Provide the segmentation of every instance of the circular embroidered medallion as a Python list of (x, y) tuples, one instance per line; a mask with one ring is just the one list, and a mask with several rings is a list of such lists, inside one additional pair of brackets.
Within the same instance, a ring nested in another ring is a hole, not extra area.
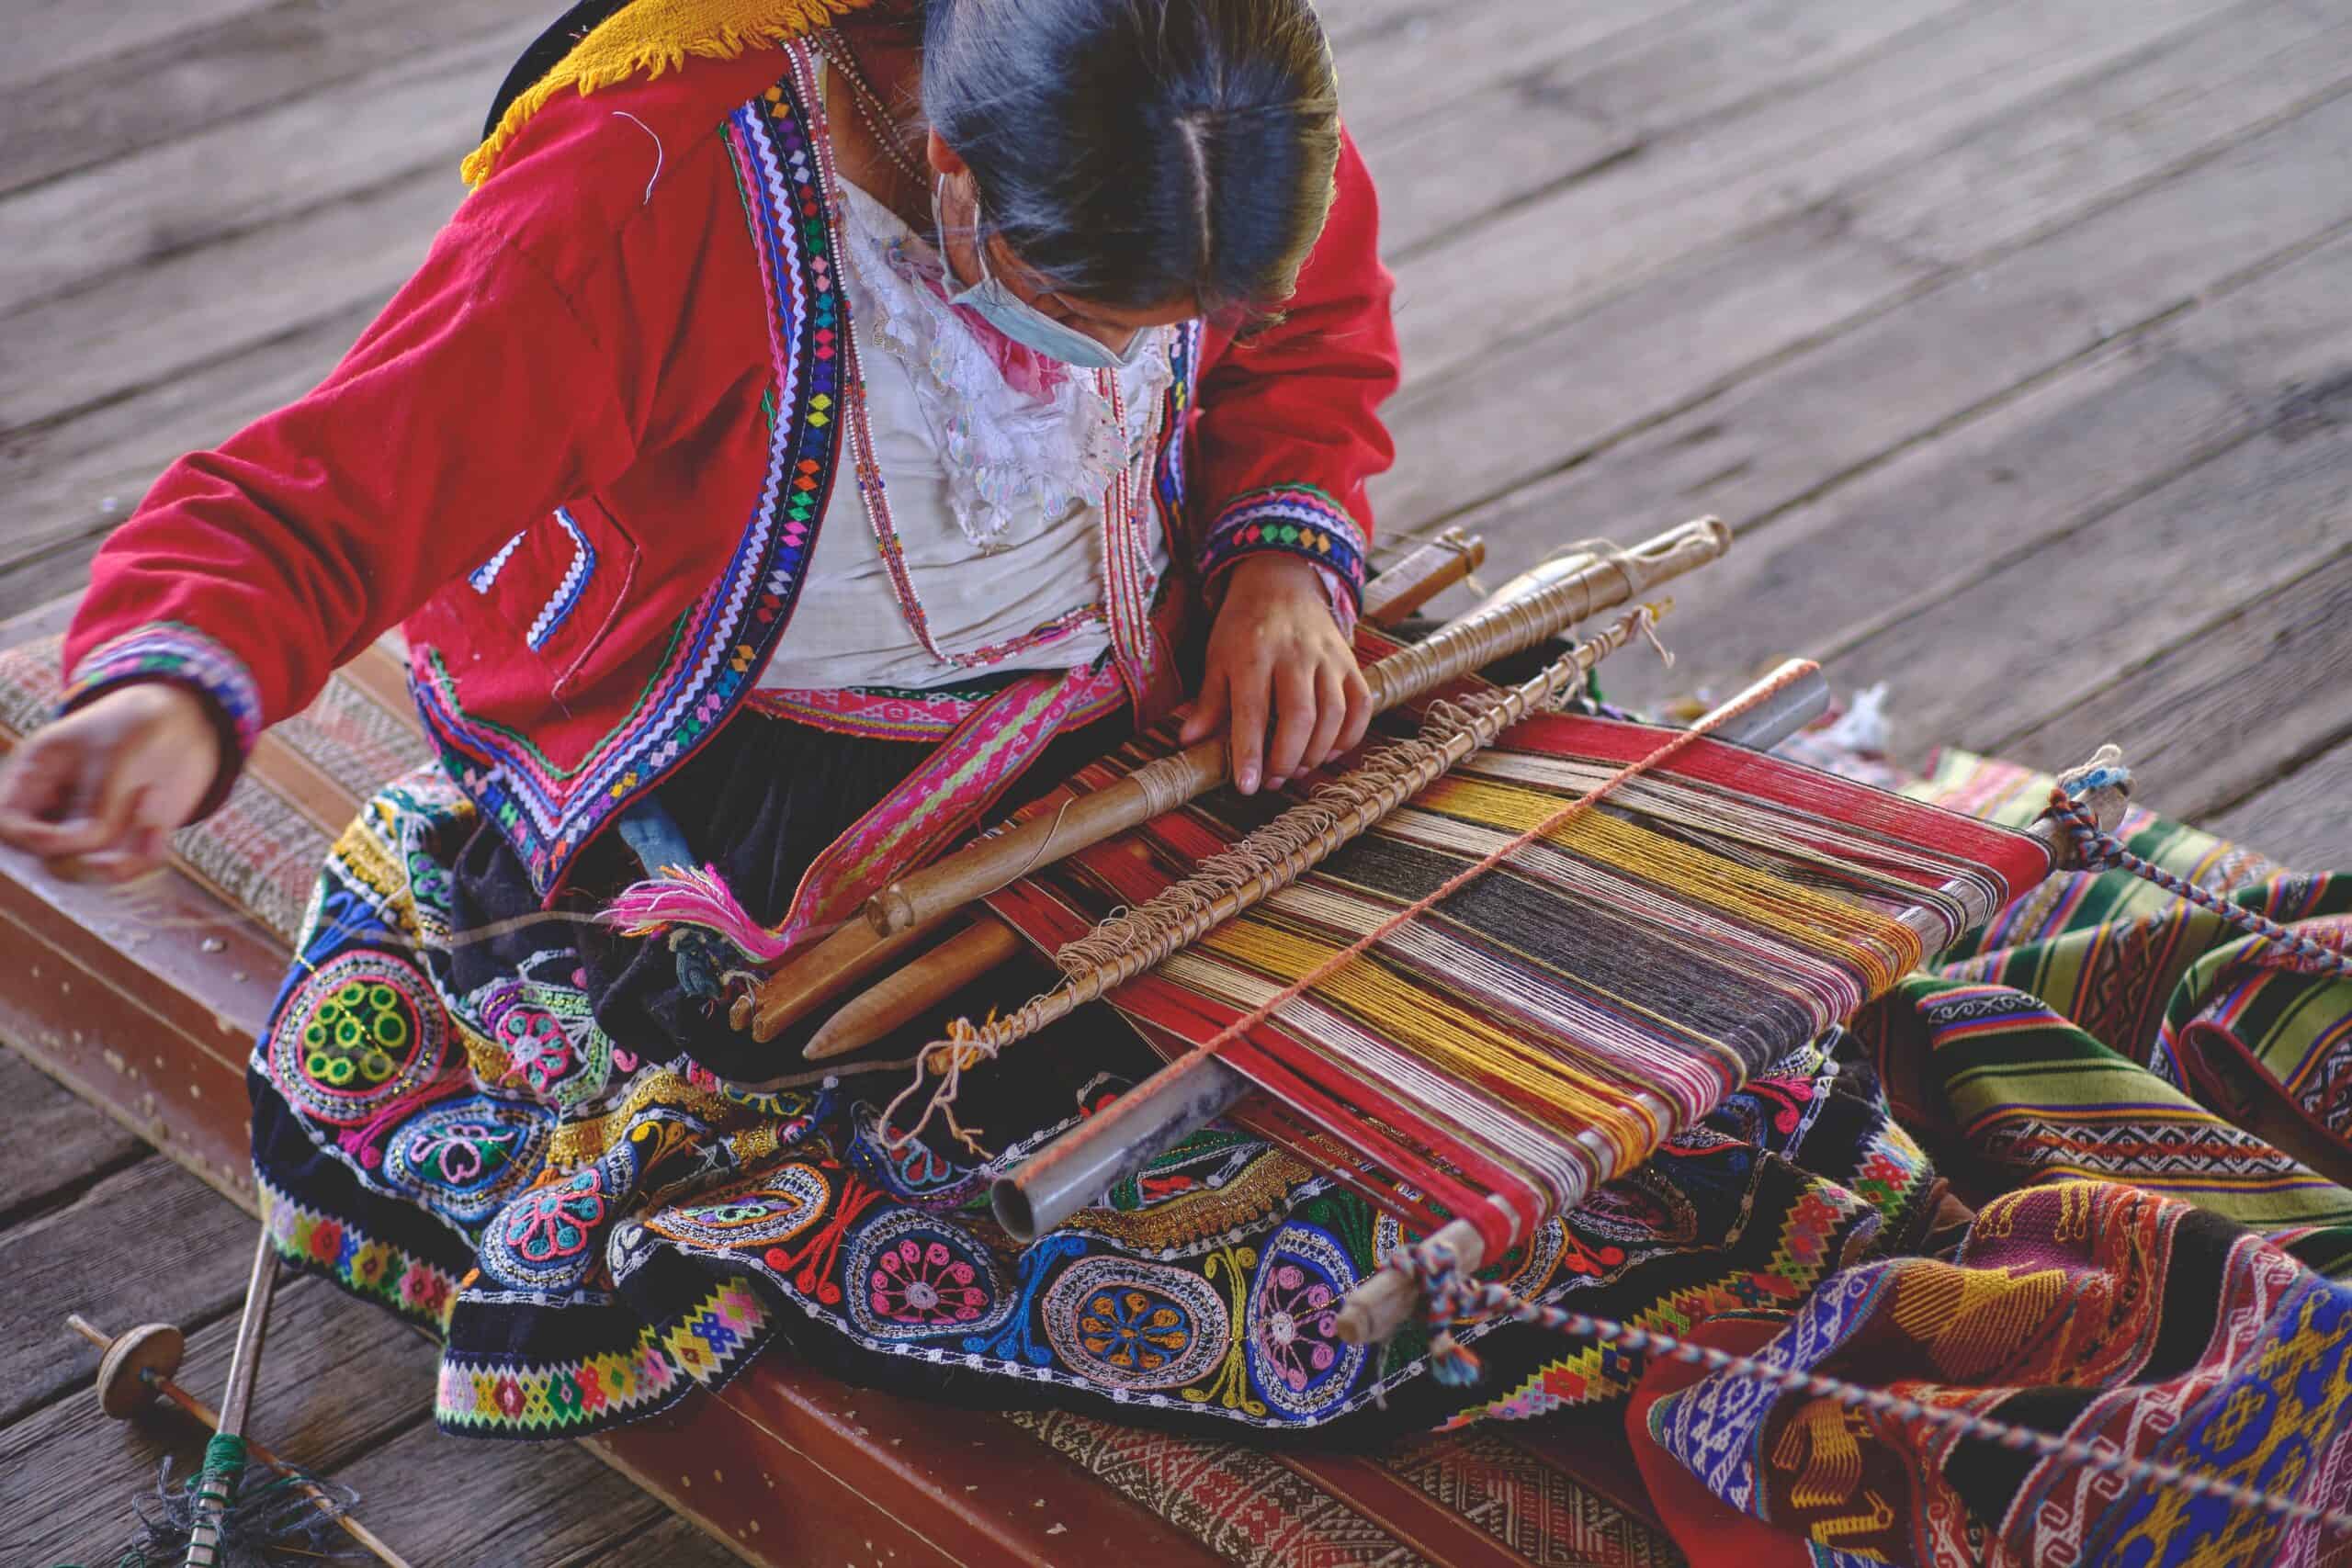
[(543, 1109), (531, 1103), (477, 1093), (435, 1104), (401, 1124), (385, 1142), (384, 1175), (390, 1186), (469, 1230), (483, 1224), (537, 1168), (550, 1119)]
[(667, 1206), (647, 1221), (647, 1228), (666, 1238), (690, 1247), (731, 1251), (756, 1249), (781, 1244), (803, 1233), (824, 1214), (832, 1190), (818, 1168), (804, 1163), (794, 1163), (729, 1185), (694, 1202)]
[(1065, 1271), (1046, 1294), (1043, 1306), (1047, 1337), (1061, 1363), (1099, 1385), (1118, 1389), (1163, 1389), (1191, 1383), (1215, 1369), (1229, 1339), (1229, 1315), (1220, 1293), (1201, 1276), (1178, 1268), (1114, 1255), (1085, 1258)]
[[(1567, 1240), (1563, 1222), (1556, 1216), (1545, 1221), (1530, 1240), (1506, 1252), (1500, 1268), (1487, 1267), (1477, 1271), (1476, 1278), (1496, 1283), (1517, 1294), (1532, 1298), (1541, 1294), (1557, 1274)], [(1374, 1222), (1374, 1258), (1383, 1265), (1408, 1239), (1398, 1220), (1384, 1213)], [(1482, 1321), (1485, 1314), (1464, 1314), (1464, 1323)]]
[(1009, 1312), (1011, 1303), (992, 1259), (976, 1241), (939, 1218), (915, 1212), (898, 1212), (876, 1220), (861, 1231), (852, 1252), (845, 1277), (847, 1303), (856, 1330), (872, 1337), (895, 1340), (924, 1337), (949, 1332), (977, 1333), (995, 1326)]
[(1295, 1221), (1283, 1228), (1262, 1250), (1250, 1294), (1246, 1340), (1251, 1381), (1271, 1404), (1292, 1418), (1315, 1418), (1345, 1396), (1364, 1359), (1363, 1348), (1347, 1346), (1337, 1337), (1337, 1320), (1342, 1299), (1359, 1280), (1358, 1272), (1340, 1244), (1322, 1229)]
[(448, 1032), (440, 1004), (421, 972), (379, 951), (353, 950), (320, 964), (283, 1003), (273, 1029), (267, 1052), (271, 1080), (300, 1111), (333, 1126), (357, 1126), (432, 1080), (442, 1065)]
[(555, 1181), (522, 1193), (509, 1202), (483, 1231), (477, 1256), (486, 1275), (503, 1282), (525, 1289), (563, 1288), (578, 1283), (596, 1259), (595, 1244), (614, 1204), (610, 1182), (603, 1165), (590, 1165)]

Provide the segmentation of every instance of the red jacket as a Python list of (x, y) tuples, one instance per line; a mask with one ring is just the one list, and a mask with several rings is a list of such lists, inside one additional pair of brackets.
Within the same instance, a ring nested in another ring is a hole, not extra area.
[[(208, 695), (241, 747), (311, 702), (332, 671), (402, 621), (413, 650), (412, 685), (447, 767), (506, 832), (546, 890), (621, 807), (655, 786), (737, 711), (786, 628), (819, 526), (864, 526), (836, 414), (845, 305), (831, 278), (832, 222), (783, 53), (761, 50), (582, 96), (566, 93), (536, 115), (441, 233), (422, 268), (315, 392), (169, 469), (99, 554), (66, 648), (69, 707), (127, 680), (175, 679)], [(1159, 482), (1174, 558), (1197, 569), (1187, 595), (1241, 554), (1274, 548), (1305, 554), (1360, 586), (1370, 522), (1363, 487), (1393, 454), (1375, 412), (1398, 373), (1373, 188), (1352, 144), (1344, 149), (1332, 216), (1279, 326), (1242, 344), (1197, 327), (1183, 336)]]

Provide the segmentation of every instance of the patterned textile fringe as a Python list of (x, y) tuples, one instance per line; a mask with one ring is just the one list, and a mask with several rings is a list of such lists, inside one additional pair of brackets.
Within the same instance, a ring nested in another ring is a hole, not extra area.
[[(1137, 908), (1063, 946), (1054, 956), (1069, 983), (978, 1027), (961, 1018), (950, 1024), (947, 1039), (924, 1048), (914, 1081), (893, 1100), (883, 1119), (896, 1147), (916, 1139), (937, 1113), (962, 1145), (985, 1156), (973, 1133), (958, 1124), (953, 1109), (963, 1072), (1157, 964), (1217, 926), (1293, 883), (1350, 840), (1369, 829), (1440, 776), (1531, 713), (1554, 709), (1607, 657), (1644, 636), (1672, 663), (1655, 632), (1671, 600), (1638, 606), (1517, 687), (1466, 705), (1440, 702), (1430, 706), (1420, 736), (1374, 753), (1342, 778), (1317, 790), (1309, 804), (1291, 808)], [(914, 1128), (897, 1132), (898, 1109), (924, 1085), (927, 1073), (943, 1077)]]
[(639, 77), (650, 78), (682, 67), (690, 57), (731, 59), (752, 48), (780, 42), (830, 24), (834, 17), (870, 4), (872, 0), (635, 0), (588, 34), (555, 68), (514, 100), (491, 135), (463, 162), (462, 175), (469, 186), (478, 187), (491, 176), (503, 152), (531, 117), (567, 87), (582, 96)]
[(1387, 1266), (1412, 1277), (1429, 1301), (1431, 1371), (1455, 1387), (1476, 1381), (1479, 1370), (1476, 1356), (1453, 1339), (1450, 1325), (1460, 1317), (1497, 1314), (1643, 1355), (1661, 1356), (1719, 1371), (1905, 1421), (1952, 1428), (1962, 1437), (1995, 1442), (2011, 1451), (2030, 1451), (2133, 1482), (2174, 1487), (2194, 1495), (2217, 1497), (2290, 1520), (2352, 1531), (2352, 1514), (2187, 1471), (2166, 1462), (2128, 1458), (2089, 1444), (1989, 1418), (1964, 1409), (1929, 1405), (1886, 1391), (1770, 1364), (1618, 1321), (1536, 1303), (1502, 1287), (1465, 1278), (1450, 1247), (1435, 1237), (1398, 1251)]
[(749, 916), (714, 865), (701, 868), (667, 867), (662, 876), (635, 884), (616, 897), (601, 918), (630, 938), (671, 937), (673, 941), (691, 931), (705, 931), (729, 943), (755, 964), (773, 964), (782, 959), (797, 943), (781, 940)]

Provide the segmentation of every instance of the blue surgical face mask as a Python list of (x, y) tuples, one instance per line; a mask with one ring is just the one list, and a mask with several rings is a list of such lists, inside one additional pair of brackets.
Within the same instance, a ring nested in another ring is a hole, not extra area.
[[(957, 291), (952, 267), (947, 276), (949, 304), (975, 311), (1007, 338), (1040, 355), (1076, 368), (1103, 370), (1133, 366), (1145, 345), (1148, 334), (1138, 330), (1124, 349), (1115, 350), (1087, 333), (1047, 316), (1013, 294), (989, 269), (986, 243), (975, 243), (979, 281)], [(935, 181), (933, 204), (936, 243), (943, 266), (949, 265), (943, 213), (945, 175)]]

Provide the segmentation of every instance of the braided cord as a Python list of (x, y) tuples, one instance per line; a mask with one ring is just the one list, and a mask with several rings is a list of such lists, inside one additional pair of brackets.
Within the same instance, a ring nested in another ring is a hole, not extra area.
[(1576, 1337), (1724, 1372), (1900, 1420), (1922, 1422), (2015, 1451), (2029, 1451), (2132, 1482), (2153, 1483), (2242, 1505), (2278, 1517), (2352, 1532), (2352, 1514), (2264, 1491), (2159, 1461), (2130, 1457), (2075, 1438), (2063, 1438), (1995, 1419), (1969, 1410), (1932, 1405), (1881, 1389), (1770, 1363), (1611, 1319), (1533, 1302), (1499, 1285), (1465, 1278), (1450, 1247), (1433, 1238), (1396, 1252), (1387, 1265), (1416, 1280), (1428, 1302), (1432, 1368), (1443, 1381), (1459, 1382), (1476, 1375), (1476, 1359), (1453, 1337), (1450, 1325), (1464, 1314), (1499, 1315)]
[(2315, 971), (2352, 979), (2352, 957), (2216, 894), (2131, 852), (2118, 837), (2098, 828), (2081, 795), (2090, 788), (2112, 780), (2097, 774), (2052, 789), (2049, 815), (2070, 832), (2079, 870), (2097, 872), (2113, 868), (2125, 870), (2216, 916), (2245, 933), (2289, 953)]

